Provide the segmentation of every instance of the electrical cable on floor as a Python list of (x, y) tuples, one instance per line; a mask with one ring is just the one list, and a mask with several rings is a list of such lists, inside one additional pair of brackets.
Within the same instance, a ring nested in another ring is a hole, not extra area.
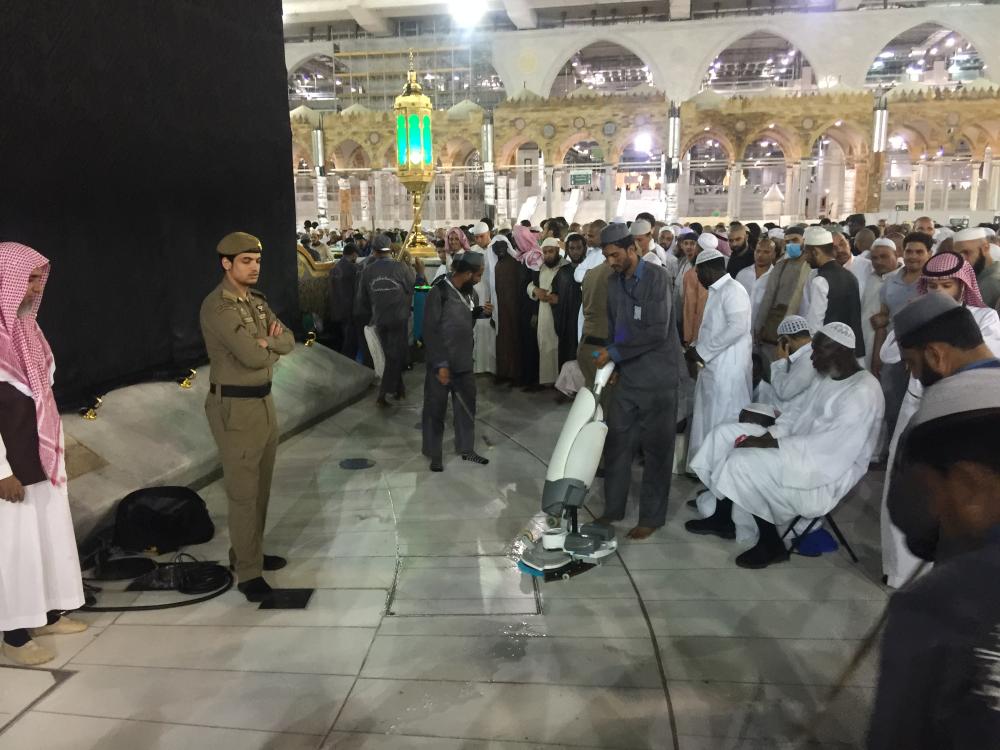
[[(79, 611), (98, 612), (134, 612), (164, 610), (188, 606), (208, 601), (222, 595), (231, 589), (235, 582), (232, 572), (225, 566), (212, 562), (199, 561), (188, 553), (178, 553), (170, 563), (158, 564), (153, 572), (169, 576), (173, 585), (166, 589), (146, 589), (150, 590), (172, 590), (184, 594), (199, 594), (195, 597), (174, 602), (151, 605), (115, 606), (82, 606)], [(84, 585), (88, 592), (101, 592), (101, 588), (92, 585), (85, 581)]]

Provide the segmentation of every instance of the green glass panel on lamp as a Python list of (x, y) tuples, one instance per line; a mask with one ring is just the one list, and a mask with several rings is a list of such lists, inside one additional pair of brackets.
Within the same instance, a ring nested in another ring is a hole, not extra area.
[(397, 163), (404, 166), (406, 162), (406, 145), (407, 147), (405, 115), (399, 114), (396, 119), (397, 133)]
[(420, 164), (422, 160), (421, 140), (419, 122), (419, 116), (416, 114), (410, 114), (407, 119), (408, 131), (408, 160), (410, 164), (415, 166)]
[(432, 139), (431, 118), (428, 114), (423, 117), (423, 158), (424, 164), (429, 165), (432, 163)]

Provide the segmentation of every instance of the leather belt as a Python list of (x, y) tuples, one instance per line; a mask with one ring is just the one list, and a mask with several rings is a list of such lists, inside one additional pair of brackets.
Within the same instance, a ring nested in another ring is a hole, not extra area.
[(263, 398), (269, 395), (271, 391), (271, 383), (267, 383), (259, 386), (217, 385), (211, 382), (210, 387), (210, 393), (214, 394), (220, 389), (222, 398)]
[(607, 339), (588, 335), (584, 336), (583, 343), (588, 345), (603, 346), (607, 346)]

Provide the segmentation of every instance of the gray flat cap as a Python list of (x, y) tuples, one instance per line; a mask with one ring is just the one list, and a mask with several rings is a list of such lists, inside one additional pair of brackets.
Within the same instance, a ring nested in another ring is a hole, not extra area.
[(631, 240), (632, 236), (628, 227), (623, 223), (613, 223), (608, 225), (601, 231), (600, 242), (602, 247), (609, 244), (619, 244), (624, 240)]
[(898, 341), (902, 339), (938, 317), (955, 309), (961, 305), (952, 298), (938, 293), (928, 293), (917, 297), (902, 308), (893, 318), (894, 329)]

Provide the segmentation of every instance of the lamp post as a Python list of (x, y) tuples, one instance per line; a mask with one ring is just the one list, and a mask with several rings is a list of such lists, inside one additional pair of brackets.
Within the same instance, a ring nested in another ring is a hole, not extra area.
[(413, 204), (413, 224), (402, 248), (415, 257), (437, 259), (437, 252), (421, 229), (421, 209), (425, 193), (434, 176), (434, 163), (431, 121), (432, 117), (432, 107), (430, 99), (423, 93), (414, 69), (412, 50), (409, 57), (408, 79), (401, 94), (394, 99), (394, 112), (396, 120), (397, 175), (411, 196)]

